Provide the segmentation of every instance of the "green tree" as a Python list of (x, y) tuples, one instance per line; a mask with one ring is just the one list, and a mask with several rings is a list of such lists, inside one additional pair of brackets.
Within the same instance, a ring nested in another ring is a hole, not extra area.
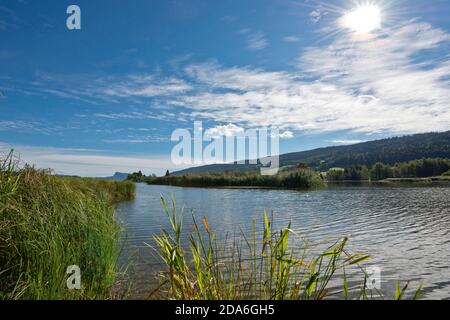
[(393, 177), (393, 173), (392, 169), (388, 166), (383, 164), (383, 163), (378, 162), (372, 167), (371, 172), (371, 179), (374, 180), (382, 180), (387, 178), (391, 178)]

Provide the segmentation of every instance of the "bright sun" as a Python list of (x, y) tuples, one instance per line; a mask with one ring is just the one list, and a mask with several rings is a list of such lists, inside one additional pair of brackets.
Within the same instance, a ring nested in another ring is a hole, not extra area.
[(375, 5), (366, 5), (355, 9), (345, 15), (342, 20), (343, 26), (351, 30), (357, 34), (367, 34), (381, 27), (381, 11), (379, 7)]

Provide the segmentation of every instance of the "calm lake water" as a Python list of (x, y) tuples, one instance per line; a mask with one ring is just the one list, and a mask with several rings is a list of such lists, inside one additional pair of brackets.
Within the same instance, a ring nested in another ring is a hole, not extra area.
[(250, 231), (253, 218), (260, 222), (264, 208), (273, 215), (275, 225), (280, 228), (292, 221), (292, 229), (313, 241), (332, 239), (339, 236), (350, 236), (349, 249), (373, 255), (370, 265), (375, 265), (381, 268), (382, 292), (393, 296), (395, 280), (411, 280), (410, 287), (417, 288), (419, 283), (423, 280), (425, 299), (450, 299), (450, 186), (412, 187), (394, 187), (375, 185), (335, 185), (321, 190), (304, 192), (288, 190), (183, 188), (166, 186), (151, 186), (137, 183), (137, 196), (134, 201), (121, 204), (118, 209), (118, 217), (125, 227), (125, 232), (122, 240), (123, 248), (122, 262), (133, 261), (132, 268), (135, 283), (134, 298), (145, 298), (155, 286), (155, 271), (157, 264), (154, 251), (144, 243), (153, 244), (152, 235), (159, 234), (162, 228), (167, 228), (167, 221), (161, 205), (160, 193), (168, 200), (174, 195), (177, 208), (184, 208), (185, 216), (189, 219), (192, 208), (200, 218), (206, 215), (212, 228), (231, 234), (240, 230)]

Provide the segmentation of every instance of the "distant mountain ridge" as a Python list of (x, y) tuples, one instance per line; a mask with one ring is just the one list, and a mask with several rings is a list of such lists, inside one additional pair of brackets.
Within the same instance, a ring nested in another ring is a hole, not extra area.
[(113, 176), (107, 177), (103, 177), (99, 179), (111, 180), (122, 181), (127, 179), (128, 175), (128, 173), (116, 172), (115, 173)]
[[(304, 163), (313, 168), (320, 170), (326, 170), (335, 167), (350, 167), (356, 165), (371, 165), (380, 162), (391, 165), (401, 162), (405, 162), (417, 159), (428, 158), (450, 158), (450, 131), (445, 132), (416, 134), (405, 136), (365, 142), (352, 145), (340, 146), (334, 146), (305, 151), (284, 154), (280, 156), (280, 167), (295, 165), (300, 163)], [(190, 173), (223, 172), (226, 171), (245, 171), (258, 169), (260, 165), (249, 165), (248, 162), (244, 165), (240, 164), (216, 164), (189, 168), (172, 173), (174, 175), (180, 175)]]

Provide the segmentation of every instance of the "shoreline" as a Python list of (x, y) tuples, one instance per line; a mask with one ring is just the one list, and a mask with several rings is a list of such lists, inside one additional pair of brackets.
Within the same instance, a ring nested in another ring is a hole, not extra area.
[(135, 183), (142, 183), (146, 185), (161, 186), (168, 186), (184, 188), (225, 189), (261, 190), (282, 190), (305, 191), (313, 191), (322, 189), (330, 186), (342, 184), (367, 185), (381, 186), (386, 185), (397, 186), (420, 185), (424, 184), (443, 185), (450, 185), (450, 177), (443, 177), (408, 178), (390, 178), (377, 181), (365, 180), (358, 180), (324, 181), (325, 185), (326, 186), (314, 188), (290, 188), (282, 187), (260, 186), (235, 186), (231, 185), (225, 186), (220, 185), (214, 186), (200, 186), (186, 185), (164, 184), (137, 182)]

